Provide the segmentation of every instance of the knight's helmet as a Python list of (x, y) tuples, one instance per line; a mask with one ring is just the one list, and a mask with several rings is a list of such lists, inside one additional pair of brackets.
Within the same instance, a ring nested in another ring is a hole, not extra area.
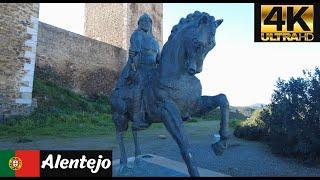
[(144, 14), (140, 16), (138, 22), (138, 27), (140, 22), (140, 21), (145, 20), (147, 20), (151, 22), (150, 32), (148, 32), (152, 35), (153, 35), (152, 30), (152, 26), (153, 22), (149, 14), (148, 13), (144, 13)]

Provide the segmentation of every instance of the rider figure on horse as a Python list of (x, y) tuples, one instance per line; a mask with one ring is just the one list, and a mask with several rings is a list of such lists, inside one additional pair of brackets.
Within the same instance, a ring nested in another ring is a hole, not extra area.
[(133, 101), (133, 122), (132, 126), (134, 130), (138, 130), (147, 128), (150, 124), (145, 120), (145, 114), (147, 106), (145, 95), (146, 89), (151, 83), (151, 79), (154, 75), (156, 69), (160, 59), (160, 50), (159, 45), (152, 33), (152, 20), (148, 14), (144, 13), (139, 19), (138, 23), (138, 27), (133, 33), (130, 39), (129, 56), (128, 62), (130, 66), (129, 72), (125, 78), (127, 83), (132, 83), (133, 81), (135, 91)]

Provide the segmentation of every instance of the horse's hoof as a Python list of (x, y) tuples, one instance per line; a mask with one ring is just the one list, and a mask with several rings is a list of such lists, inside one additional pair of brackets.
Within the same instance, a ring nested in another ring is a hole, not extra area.
[(137, 156), (136, 158), (135, 156), (134, 165), (140, 165), (142, 161), (142, 157), (141, 156)]
[(220, 141), (214, 144), (212, 144), (212, 148), (214, 152), (217, 156), (221, 156), (223, 153), (225, 149), (225, 147), (223, 147), (223, 146)]
[(191, 173), (190, 174), (191, 177), (200, 177), (199, 171), (198, 171), (197, 167), (193, 167), (193, 169)]
[(130, 168), (126, 165), (120, 165), (119, 169), (118, 170), (117, 174), (121, 176), (128, 175), (130, 171)]
[(228, 131), (223, 131), (225, 132), (220, 132), (221, 141), (222, 140), (226, 140), (231, 138), (232, 137), (232, 133)]

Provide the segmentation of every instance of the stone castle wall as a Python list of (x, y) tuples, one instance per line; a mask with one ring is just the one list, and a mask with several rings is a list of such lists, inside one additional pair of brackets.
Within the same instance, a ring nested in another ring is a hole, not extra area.
[(149, 13), (153, 20), (153, 33), (162, 48), (162, 4), (143, 3), (127, 3), (117, 4), (113, 3), (99, 4), (94, 3), (86, 4), (85, 9), (85, 33), (88, 37), (82, 36), (38, 21), (39, 9), (39, 3), (0, 3), (0, 119), (0, 123), (7, 117), (14, 115), (28, 115), (36, 105), (36, 99), (32, 98), (33, 85), (34, 75), (40, 78), (70, 89), (81, 94), (92, 96), (103, 95), (110, 95), (110, 94), (121, 71), (127, 60), (127, 51), (131, 34), (137, 26), (138, 18), (145, 12)]
[(137, 28), (137, 24), (139, 17), (145, 12), (152, 16), (151, 17), (153, 21), (153, 33), (155, 37), (158, 41), (161, 47), (163, 43), (162, 28), (163, 5), (159, 3), (94, 3), (89, 3), (85, 5), (85, 36), (101, 41), (108, 43), (127, 50), (129, 46), (129, 42), (131, 34)]
[(127, 7), (126, 3), (85, 3), (85, 16), (84, 35), (93, 39), (95, 39), (121, 48), (126, 49), (127, 39), (126, 40)]
[(20, 4), (14, 3), (0, 3), (0, 41), (1, 39), (0, 48), (0, 121), (2, 121), (5, 117), (13, 115), (26, 115), (30, 113), (33, 106), (32, 101), (33, 75), (34, 75), (35, 60), (37, 41), (38, 25), (39, 3), (24, 3)]
[(122, 49), (106, 43), (99, 41), (59, 28), (40, 22), (39, 25), (36, 71), (39, 78), (53, 82), (59, 85), (73, 90), (79, 93), (91, 96), (102, 95), (109, 95), (126, 61), (126, 51)]

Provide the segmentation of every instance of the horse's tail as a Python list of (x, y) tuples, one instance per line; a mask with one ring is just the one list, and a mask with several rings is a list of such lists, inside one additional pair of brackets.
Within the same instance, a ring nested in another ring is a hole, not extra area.
[(123, 99), (121, 95), (124, 93), (121, 93), (121, 89), (119, 88), (115, 88), (112, 92), (110, 96), (110, 103), (112, 112), (114, 112), (120, 114), (125, 114), (127, 108), (126, 107), (126, 103)]
[(126, 115), (127, 110), (127, 106), (126, 102), (122, 96), (123, 96), (123, 93), (121, 88), (115, 88), (112, 92), (110, 96), (110, 102), (112, 113), (112, 119), (118, 132), (122, 132), (127, 131), (128, 127), (128, 123), (129, 121)]

